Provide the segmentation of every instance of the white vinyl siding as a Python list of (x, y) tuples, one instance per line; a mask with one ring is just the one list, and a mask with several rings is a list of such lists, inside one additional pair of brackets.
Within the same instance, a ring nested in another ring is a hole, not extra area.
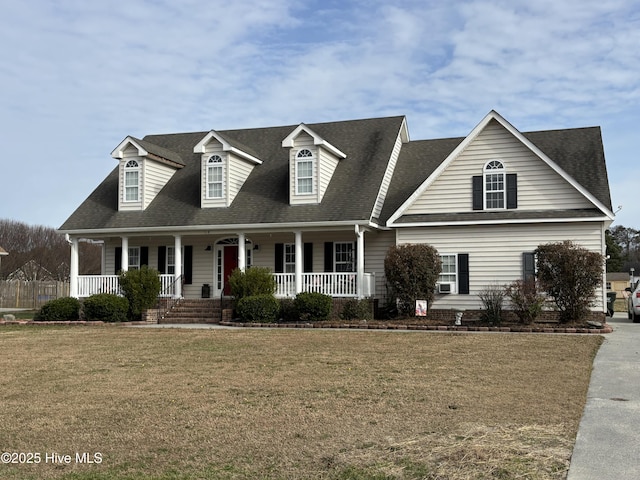
[(491, 121), (487, 126), (426, 190), (407, 210), (405, 214), (472, 212), (472, 177), (482, 175), (484, 165), (491, 160), (499, 159), (503, 164), (507, 172), (517, 174), (518, 202), (518, 210), (546, 210), (592, 208), (593, 204), (550, 167), (514, 137), (496, 121)]
[(377, 218), (380, 216), (388, 190), (402, 146), (402, 130), (398, 133), (391, 156), (376, 200), (372, 217)]
[(167, 183), (174, 173), (175, 173), (176, 169), (167, 165), (147, 159), (145, 160), (144, 177), (143, 204), (143, 208), (147, 208), (157, 195)]
[[(148, 207), (162, 189), (167, 183), (175, 172), (176, 168), (145, 157), (140, 157), (136, 148), (130, 145), (124, 152), (123, 158), (120, 161), (119, 183), (120, 187), (119, 192), (119, 210), (142, 210)], [(137, 162), (138, 169), (127, 168), (127, 164), (133, 161)]]
[(318, 201), (321, 201), (329, 185), (339, 161), (337, 157), (323, 148), (318, 148), (318, 168), (319, 176), (318, 183), (319, 187), (318, 196)]
[[(477, 296), (482, 289), (493, 284), (505, 285), (523, 277), (522, 252), (532, 252), (541, 244), (563, 241), (569, 239), (590, 250), (600, 253), (604, 252), (602, 224), (597, 222), (582, 222), (578, 223), (563, 223), (474, 226), (414, 228), (398, 229), (397, 234), (397, 244), (418, 243), (428, 243), (444, 254), (453, 252), (469, 254), (470, 295), (459, 295), (437, 296), (433, 308), (450, 308), (475, 309), (480, 308), (481, 303)], [(596, 297), (601, 300), (594, 309), (602, 311), (602, 292), (600, 288)]]
[[(231, 204), (249, 176), (255, 165), (244, 159), (231, 153), (223, 152), (221, 144), (214, 139), (206, 146), (206, 153), (202, 154), (201, 169), (201, 207), (206, 208), (223, 207), (231, 205)], [(220, 190), (220, 185), (222, 191), (221, 196), (213, 196), (210, 187), (208, 175), (208, 168), (213, 165), (208, 163), (209, 159), (216, 155), (222, 158), (222, 176), (221, 180), (217, 180), (218, 195)]]

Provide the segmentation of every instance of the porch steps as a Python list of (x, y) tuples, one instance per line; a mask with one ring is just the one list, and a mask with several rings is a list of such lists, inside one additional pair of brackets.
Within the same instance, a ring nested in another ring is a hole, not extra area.
[(163, 318), (158, 321), (162, 324), (183, 324), (206, 323), (219, 323), (222, 318), (222, 314), (221, 303), (219, 299), (180, 299), (174, 306)]

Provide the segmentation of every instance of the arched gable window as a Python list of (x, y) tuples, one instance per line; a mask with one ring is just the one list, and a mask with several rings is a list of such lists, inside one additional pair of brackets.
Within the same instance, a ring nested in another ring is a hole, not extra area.
[(212, 155), (207, 161), (206, 179), (207, 189), (207, 198), (213, 199), (218, 198), (223, 198), (224, 190), (223, 186), (224, 184), (224, 162), (221, 156), (217, 155)]
[(140, 195), (140, 164), (135, 160), (130, 160), (125, 164), (124, 171), (124, 201), (131, 202), (139, 201)]
[(485, 165), (484, 170), (484, 195), (485, 209), (505, 209), (505, 195), (506, 191), (505, 170), (504, 165), (499, 160), (492, 160)]
[(296, 156), (296, 171), (295, 175), (296, 189), (296, 194), (312, 194), (314, 190), (313, 176), (315, 159), (313, 153), (308, 149), (301, 149)]

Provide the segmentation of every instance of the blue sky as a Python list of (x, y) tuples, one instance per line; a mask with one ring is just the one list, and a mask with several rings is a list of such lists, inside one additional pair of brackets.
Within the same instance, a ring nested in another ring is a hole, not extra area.
[(636, 141), (640, 135), (640, 3), (636, 0), (551, 0), (383, 1), (215, 0), (115, 0), (107, 2), (31, 0), (27, 2), (4, 2), (0, 9), (0, 139), (2, 148), (0, 217), (57, 228), (117, 164), (109, 154), (127, 135), (141, 137), (148, 134), (272, 126), (406, 114), (412, 140), (467, 135), (492, 108), (522, 131), (601, 125), (614, 207), (623, 206), (614, 223), (640, 229), (639, 168)]

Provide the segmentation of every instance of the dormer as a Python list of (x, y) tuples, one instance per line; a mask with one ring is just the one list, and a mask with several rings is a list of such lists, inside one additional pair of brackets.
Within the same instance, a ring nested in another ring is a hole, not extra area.
[(128, 136), (112, 151), (111, 156), (119, 161), (119, 174), (118, 207), (119, 211), (134, 210), (145, 210), (177, 170), (184, 167), (184, 163), (179, 155), (167, 149), (133, 137)]
[(237, 194), (255, 166), (263, 163), (251, 149), (231, 139), (225, 135), (212, 130), (194, 147), (194, 153), (201, 155), (201, 208), (224, 207), (230, 206)]
[(301, 204), (316, 204), (321, 202), (337, 166), (340, 160), (346, 158), (346, 154), (331, 144), (304, 124), (300, 124), (297, 128), (282, 141), (282, 147), (289, 148), (290, 204), (294, 205)]

